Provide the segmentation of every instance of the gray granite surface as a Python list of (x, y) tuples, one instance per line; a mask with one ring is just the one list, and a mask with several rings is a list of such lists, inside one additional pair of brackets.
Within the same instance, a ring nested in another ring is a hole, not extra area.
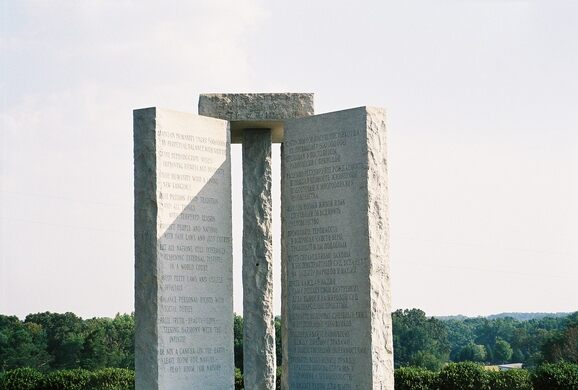
[(198, 103), (198, 114), (230, 121), (231, 129), (231, 143), (242, 143), (245, 130), (250, 129), (270, 129), (272, 134), (272, 142), (279, 143), (283, 141), (284, 135), (283, 122), (287, 119), (304, 117), (314, 115), (314, 97), (312, 93), (241, 93), (237, 94), (201, 94)]
[(271, 188), (272, 181), (271, 160), (271, 130), (255, 130), (246, 133), (243, 142), (243, 266), (242, 270), (243, 284), (243, 316), (244, 320), (243, 337), (243, 370), (245, 388), (255, 390), (274, 390), (276, 368), (274, 314), (273, 307), (272, 209)]
[(352, 389), (393, 390), (393, 364), (388, 247), (387, 177), (385, 126), (385, 115), (382, 109), (363, 107), (286, 121), (282, 158), (282, 225), (283, 315), (286, 322), (283, 332), (285, 378), (283, 382), (284, 389)]
[(233, 389), (234, 362), (233, 357), (232, 246), (230, 155), (228, 122), (221, 120), (155, 108), (134, 111), (135, 211), (135, 368), (136, 390)]

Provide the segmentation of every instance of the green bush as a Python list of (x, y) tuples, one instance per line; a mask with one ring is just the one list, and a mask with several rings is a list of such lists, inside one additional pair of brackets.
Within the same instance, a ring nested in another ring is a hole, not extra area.
[(129, 369), (115, 368), (105, 368), (93, 372), (87, 385), (87, 389), (94, 390), (131, 390), (135, 388), (135, 382), (134, 371)]
[(527, 370), (519, 369), (512, 369), (514, 370), (500, 371), (487, 371), (486, 374), (488, 381), (488, 388), (492, 390), (533, 390), (530, 374)]
[(51, 372), (45, 375), (42, 381), (42, 390), (84, 390), (86, 387), (90, 379), (92, 374), (90, 371), (82, 369), (73, 369), (69, 370), (60, 370)]
[(0, 383), (0, 390), (35, 390), (40, 388), (43, 379), (43, 375), (35, 369), (31, 368), (18, 368), (6, 372), (2, 375)]
[(45, 375), (32, 368), (20, 368), (8, 371), (0, 376), (0, 390), (130, 390), (134, 389), (134, 371), (127, 369), (111, 368), (107, 368), (92, 372), (84, 369), (60, 370), (51, 372)]
[(445, 366), (439, 373), (439, 390), (488, 390), (488, 378), (482, 366), (471, 362), (463, 362), (461, 363), (451, 363)]
[[(578, 365), (566, 363), (546, 364), (538, 367), (531, 375), (527, 370), (519, 369), (500, 372), (494, 371), (485, 371), (482, 366), (469, 362), (448, 364), (438, 373), (421, 368), (407, 367), (395, 369), (395, 390), (578, 390)], [(80, 369), (54, 371), (44, 375), (36, 369), (30, 368), (20, 368), (0, 373), (0, 390), (134, 390), (134, 371), (126, 369), (107, 368), (92, 372)], [(244, 389), (242, 372), (235, 367), (235, 389), (240, 390)], [(281, 368), (277, 368), (276, 390), (279, 390), (281, 373)]]
[[(234, 376), (234, 384), (235, 390), (244, 390), (243, 374), (239, 368), (235, 367)], [(281, 367), (277, 367), (276, 374), (276, 379), (275, 388), (276, 390), (280, 390), (281, 388), (281, 381), (282, 369)]]
[(276, 381), (275, 390), (281, 390), (282, 369), (282, 368), (283, 367), (277, 367), (276, 372)]
[(556, 363), (554, 364), (545, 364), (538, 367), (533, 374), (533, 382), (535, 390), (578, 390), (578, 365), (567, 363)]
[(395, 370), (395, 390), (437, 390), (437, 382), (438, 376), (436, 373), (423, 368), (415, 367), (403, 367)]
[(243, 390), (244, 388), (243, 375), (240, 369), (236, 367), (235, 366), (234, 375), (234, 382), (235, 390)]

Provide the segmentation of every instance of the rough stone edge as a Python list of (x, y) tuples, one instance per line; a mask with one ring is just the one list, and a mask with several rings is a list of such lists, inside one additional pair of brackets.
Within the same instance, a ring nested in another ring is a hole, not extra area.
[[(389, 273), (389, 247), (387, 203), (387, 157), (385, 131), (385, 112), (382, 108), (364, 107), (357, 107), (331, 112), (326, 114), (335, 114), (341, 112), (358, 110), (359, 114), (364, 115), (366, 137), (364, 159), (368, 165), (366, 185), (361, 194), (365, 199), (367, 210), (368, 253), (369, 257), (367, 282), (370, 304), (370, 316), (368, 333), (371, 337), (371, 358), (372, 365), (367, 372), (371, 377), (368, 382), (373, 390), (394, 390), (393, 343), (391, 321), (391, 307)], [(282, 291), (282, 318), (287, 319), (287, 254), (285, 238), (285, 217), (281, 208), (282, 229), (282, 261), (281, 265)], [(289, 390), (288, 381), (289, 377), (288, 362), (288, 321), (282, 321), (283, 368), (281, 386), (282, 390)], [(281, 193), (283, 203), (286, 192), (283, 173), (285, 161), (282, 156)]]
[(138, 390), (153, 390), (158, 389), (158, 334), (157, 319), (158, 315), (157, 250), (157, 228), (156, 171), (156, 108), (133, 110), (134, 196), (134, 221), (135, 257), (135, 385)]
[(276, 367), (274, 314), (273, 307), (273, 277), (272, 224), (272, 159), (271, 130), (260, 129), (247, 134), (243, 144), (243, 295), (244, 379), (245, 388), (252, 389), (274, 390)]
[(228, 170), (228, 176), (229, 180), (228, 187), (227, 205), (229, 208), (231, 214), (231, 218), (229, 221), (229, 229), (231, 236), (231, 240), (229, 244), (230, 255), (229, 259), (231, 263), (229, 267), (230, 271), (231, 300), (229, 308), (230, 318), (230, 329), (227, 333), (229, 340), (229, 348), (231, 352), (231, 358), (232, 366), (230, 367), (231, 375), (230, 383), (228, 389), (234, 390), (235, 383), (234, 341), (234, 281), (233, 256), (233, 242), (234, 238), (233, 231), (233, 222), (232, 218), (233, 214), (232, 197), (232, 167), (231, 144), (231, 138), (230, 123), (228, 120), (225, 128), (226, 136), (226, 158)]
[(393, 346), (391, 310), (391, 292), (389, 258), (388, 184), (387, 163), (387, 152), (385, 110), (380, 108), (366, 107), (367, 155), (368, 168), (367, 175), (367, 216), (369, 255), (369, 276), (371, 315), (370, 320), (372, 359), (372, 388), (376, 390), (394, 390)]
[[(198, 115), (207, 116), (232, 121), (276, 120), (281, 120), (310, 116), (314, 115), (314, 93), (301, 93), (239, 93), (235, 94), (219, 93), (207, 93), (199, 95), (198, 106)], [(244, 111), (258, 112), (263, 110), (262, 102), (267, 98), (276, 98), (280, 99), (288, 98), (289, 104), (283, 107), (277, 112), (281, 115), (271, 116), (258, 116), (252, 117), (239, 115), (241, 107), (245, 107)]]
[(282, 355), (281, 390), (289, 390), (288, 349), (288, 276), (288, 261), (287, 246), (285, 238), (286, 236), (286, 225), (285, 221), (286, 217), (283, 205), (286, 201), (285, 200), (287, 190), (286, 189), (287, 185), (284, 173), (285, 169), (284, 148), (283, 142), (281, 145), (281, 241), (281, 325)]

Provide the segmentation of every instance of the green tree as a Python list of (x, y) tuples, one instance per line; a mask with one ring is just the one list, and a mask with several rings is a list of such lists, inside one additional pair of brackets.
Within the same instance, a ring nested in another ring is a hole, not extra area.
[[(495, 343), (499, 338), (510, 344), (513, 351), (510, 361), (514, 360), (532, 366), (543, 361), (542, 353), (547, 351), (541, 346), (549, 340), (554, 347), (554, 336), (561, 334), (570, 324), (574, 315), (566, 317), (544, 317), (525, 320), (520, 320), (508, 317), (490, 319), (482, 317), (471, 318), (459, 317), (454, 317), (443, 321), (447, 328), (448, 340), (451, 346), (450, 359), (454, 361), (459, 361), (462, 350), (470, 343), (481, 345), (485, 346), (487, 354), (486, 360), (493, 362), (500, 361), (494, 354)], [(523, 318), (532, 316), (517, 316)], [(557, 349), (553, 347), (552, 351)]]
[(275, 320), (275, 338), (276, 360), (276, 364), (279, 368), (282, 364), (282, 330), (281, 317), (276, 315)]
[(79, 367), (81, 352), (84, 342), (84, 337), (83, 333), (84, 327), (84, 323), (81, 318), (72, 313), (67, 313), (63, 314), (44, 312), (46, 313), (31, 314), (26, 317), (25, 323), (34, 323), (40, 325), (45, 329), (47, 337), (47, 352), (52, 356), (51, 368), (58, 369)]
[(123, 368), (134, 368), (134, 316), (117, 314), (114, 319), (104, 318), (95, 318), (85, 321), (85, 337), (83, 347), (81, 354), (81, 367), (93, 370), (106, 367)]
[(482, 362), (486, 361), (487, 355), (486, 348), (482, 345), (470, 343), (464, 347), (460, 353), (459, 357), (459, 361)]
[(486, 361), (489, 362), (494, 362), (495, 360), (494, 356), (494, 352), (493, 348), (489, 345), (485, 345), (486, 355)]
[(398, 310), (393, 313), (393, 339), (395, 352), (394, 357), (396, 367), (407, 366), (419, 366), (432, 369), (437, 369), (447, 361), (449, 357), (450, 348), (447, 336), (447, 331), (443, 322), (433, 317), (428, 318), (423, 311), (416, 309), (409, 310)]
[(51, 360), (50, 356), (46, 351), (47, 342), (46, 333), (40, 324), (23, 324), (17, 317), (0, 315), (0, 372), (21, 367), (28, 367), (46, 370)]
[(234, 359), (235, 367), (239, 368), (240, 371), (243, 372), (243, 317), (235, 314), (234, 317), (233, 327), (234, 335)]
[(115, 334), (114, 345), (118, 351), (118, 355), (109, 367), (134, 369), (134, 331), (135, 327), (134, 318), (134, 313), (129, 314), (117, 314), (110, 324)]
[(494, 354), (494, 358), (497, 363), (505, 363), (509, 362), (513, 354), (513, 350), (510, 344), (506, 341), (498, 337), (494, 346), (493, 350)]
[(565, 329), (550, 336), (550, 338), (544, 342), (542, 349), (542, 353), (545, 360), (549, 362), (555, 362), (564, 361), (578, 364), (578, 312), (568, 317)]
[(526, 359), (520, 350), (521, 349), (513, 349), (513, 353), (511, 359), (512, 362), (522, 362)]
[(474, 342), (476, 336), (474, 332), (474, 328), (469, 321), (454, 319), (456, 320), (448, 320), (443, 322), (447, 329), (448, 341), (451, 347), (450, 358), (453, 361), (459, 361), (459, 357), (460, 353), (465, 346)]
[(414, 367), (423, 368), (433, 371), (437, 371), (441, 369), (445, 363), (443, 359), (431, 352), (425, 351), (417, 351), (412, 357), (410, 362), (410, 366)]
[(80, 358), (79, 363), (80, 367), (90, 370), (94, 370), (107, 367), (108, 361), (108, 354), (115, 352), (107, 350), (106, 339), (106, 333), (105, 329), (106, 325), (106, 319), (94, 319), (86, 321), (86, 332), (85, 334), (82, 348), (80, 352)]

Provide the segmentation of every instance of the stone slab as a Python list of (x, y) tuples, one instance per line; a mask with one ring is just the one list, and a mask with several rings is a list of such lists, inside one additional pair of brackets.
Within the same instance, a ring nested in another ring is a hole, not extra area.
[(233, 352), (232, 249), (230, 146), (228, 125), (226, 121), (156, 108), (134, 110), (135, 262), (135, 369), (137, 390), (233, 389), (234, 362)]
[(233, 143), (241, 143), (244, 129), (255, 129), (259, 128), (272, 129), (272, 142), (283, 142), (283, 121), (287, 119), (306, 117), (314, 114), (314, 93), (241, 93), (239, 94), (203, 94), (199, 95), (198, 114), (230, 121), (232, 134), (231, 138)]
[(272, 179), (271, 156), (271, 131), (267, 129), (256, 129), (245, 134), (243, 142), (243, 263), (242, 271), (243, 283), (243, 362), (244, 388), (255, 390), (274, 390), (276, 369), (275, 336), (273, 301), (273, 271), (272, 228), (272, 204), (271, 189)]
[(286, 323), (283, 330), (284, 372), (283, 385), (285, 389), (354, 389), (393, 390), (393, 364), (388, 247), (387, 181), (385, 115), (382, 109), (362, 107), (354, 109), (286, 121), (282, 158), (282, 251), (283, 313)]

